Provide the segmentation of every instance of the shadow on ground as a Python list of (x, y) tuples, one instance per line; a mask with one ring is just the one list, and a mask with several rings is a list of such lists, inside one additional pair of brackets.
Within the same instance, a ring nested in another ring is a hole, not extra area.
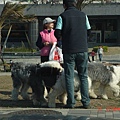
[[(37, 105), (38, 106), (33, 105), (33, 104), (31, 100), (20, 100), (16, 101), (10, 100), (6, 100), (0, 99), (0, 107), (13, 107), (14, 108), (18, 107), (23, 108), (41, 108), (41, 106)], [(63, 108), (64, 105), (61, 103), (57, 103), (56, 106), (56, 108)], [(42, 106), (42, 108), (43, 108), (43, 107)], [(46, 106), (46, 108), (47, 108), (47, 107)]]
[[(11, 92), (9, 91), (0, 91), (0, 94), (3, 96), (8, 96), (6, 98), (4, 97), (5, 98), (0, 98), (0, 107), (18, 107), (27, 108), (25, 107), (29, 108), (30, 107), (35, 108), (39, 108), (42, 106), (36, 105), (38, 106), (33, 105), (32, 100), (26, 100), (20, 99), (16, 101), (13, 101), (11, 98)], [(56, 104), (57, 108), (63, 107), (63, 104), (62, 103), (58, 103)], [(28, 94), (31, 95), (31, 93)]]

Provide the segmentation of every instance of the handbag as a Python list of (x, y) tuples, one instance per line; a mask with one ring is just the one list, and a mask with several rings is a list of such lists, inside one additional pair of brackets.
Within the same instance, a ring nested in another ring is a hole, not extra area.
[(49, 54), (49, 60), (52, 61), (57, 61), (61, 63), (63, 63), (63, 58), (62, 49), (56, 46), (57, 43), (55, 42), (52, 47)]

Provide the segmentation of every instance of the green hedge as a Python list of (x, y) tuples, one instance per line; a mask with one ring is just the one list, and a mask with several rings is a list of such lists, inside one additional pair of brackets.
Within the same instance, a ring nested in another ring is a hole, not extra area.
[[(102, 46), (103, 48), (103, 52), (108, 52), (108, 46)], [(96, 53), (97, 51), (99, 47), (100, 46), (97, 46), (93, 47), (93, 49)]]
[(5, 51), (3, 52), (36, 52), (36, 50), (35, 49), (31, 49), (23, 47), (19, 47), (17, 48), (5, 48)]

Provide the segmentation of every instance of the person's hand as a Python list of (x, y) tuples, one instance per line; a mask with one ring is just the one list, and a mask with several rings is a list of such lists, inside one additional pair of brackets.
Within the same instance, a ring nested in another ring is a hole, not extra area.
[(51, 44), (48, 42), (44, 42), (44, 46), (49, 46)]

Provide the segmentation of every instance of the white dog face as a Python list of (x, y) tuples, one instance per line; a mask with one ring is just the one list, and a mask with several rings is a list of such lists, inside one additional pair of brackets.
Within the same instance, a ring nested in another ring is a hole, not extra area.
[(114, 66), (110, 66), (110, 71), (112, 72), (112, 76), (114, 81), (119, 82), (120, 80), (120, 66), (116, 66), (112, 65)]
[(55, 61), (47, 61), (49, 62), (45, 62), (39, 65), (42, 67), (40, 68), (44, 67), (48, 67), (60, 69), (60, 71), (61, 73), (63, 69), (59, 62)]

